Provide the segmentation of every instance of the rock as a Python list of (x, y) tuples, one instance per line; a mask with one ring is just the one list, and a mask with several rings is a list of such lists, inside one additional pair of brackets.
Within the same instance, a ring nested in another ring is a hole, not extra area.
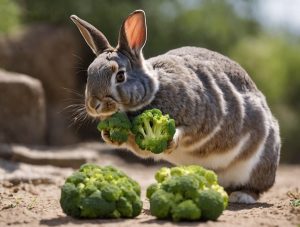
[(1, 108), (0, 115), (0, 143), (13, 143), (36, 144), (41, 144), (45, 143), (46, 121), (44, 92), (41, 84), (39, 80), (20, 74), (0, 70), (0, 89), (1, 93), (0, 98), (0, 104)]
[[(36, 165), (48, 165), (60, 167), (66, 167), (79, 168), (83, 164), (89, 162), (94, 162), (98, 158), (97, 151), (90, 149), (82, 147), (64, 147), (53, 149), (55, 148), (36, 148), (28, 147), (20, 145), (14, 145), (0, 144), (0, 158), (10, 161), (19, 162)], [(101, 146), (101, 149), (108, 150), (107, 146)]]
[(43, 184), (52, 184), (60, 181), (64, 178), (72, 173), (74, 171), (70, 168), (64, 168), (64, 169), (48, 165), (46, 166), (35, 166), (24, 163), (18, 163), (0, 159), (0, 182), (9, 182), (13, 186), (18, 185), (22, 183), (29, 183), (34, 185)]
[(0, 66), (8, 70), (26, 74), (31, 76), (40, 80), (45, 90), (45, 95), (47, 103), (46, 111), (47, 115), (47, 144), (58, 145), (72, 143), (76, 141), (73, 131), (68, 127), (70, 123), (70, 115), (62, 110), (69, 104), (74, 104), (74, 97), (73, 90), (77, 90), (77, 86), (76, 82), (78, 79), (77, 73), (79, 70), (77, 65), (80, 60), (76, 57), (78, 54), (79, 45), (71, 30), (67, 28), (47, 25), (35, 25), (19, 31), (19, 33), (11, 34), (7, 36), (0, 36)]

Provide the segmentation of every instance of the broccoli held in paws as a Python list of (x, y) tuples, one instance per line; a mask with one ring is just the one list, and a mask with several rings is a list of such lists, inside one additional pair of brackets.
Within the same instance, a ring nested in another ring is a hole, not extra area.
[(217, 176), (214, 172), (195, 165), (189, 166), (182, 166), (170, 168), (163, 167), (154, 175), (157, 182), (148, 187), (146, 196), (150, 201), (150, 213), (160, 219), (165, 219), (172, 218), (174, 221), (187, 220), (193, 221), (202, 219), (207, 220), (216, 220), (227, 206), (228, 202), (228, 195), (220, 185), (218, 185)]
[(131, 123), (126, 114), (122, 112), (117, 112), (107, 119), (104, 120), (100, 122), (99, 123), (97, 127), (99, 131), (100, 131), (104, 130), (109, 132), (109, 136), (112, 141), (118, 142), (122, 143), (127, 141), (128, 139), (128, 135), (131, 127)]
[(140, 148), (144, 150), (148, 150), (156, 154), (163, 152), (168, 146), (168, 142), (172, 140), (176, 130), (175, 125), (175, 121), (168, 116), (170, 115), (163, 115), (161, 111), (157, 109), (149, 109), (151, 110), (146, 110), (141, 114), (137, 116), (133, 119), (132, 126), (132, 131), (135, 136), (135, 140), (137, 144)]
[(122, 172), (110, 166), (102, 167), (92, 164), (85, 164), (77, 171), (67, 178), (61, 190), (61, 194), (60, 203), (64, 213), (71, 216), (81, 218), (132, 218), (140, 214), (142, 209), (142, 202), (140, 198), (140, 191), (141, 193), (140, 185)]

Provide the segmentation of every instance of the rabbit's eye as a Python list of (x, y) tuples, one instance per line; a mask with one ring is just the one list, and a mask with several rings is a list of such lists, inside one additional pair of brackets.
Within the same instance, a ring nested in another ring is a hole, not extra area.
[(125, 78), (124, 71), (119, 71), (116, 75), (116, 82), (119, 83), (124, 82)]

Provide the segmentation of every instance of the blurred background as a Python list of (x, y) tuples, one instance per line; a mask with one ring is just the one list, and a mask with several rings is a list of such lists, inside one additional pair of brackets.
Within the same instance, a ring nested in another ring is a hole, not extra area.
[(273, 112), (280, 122), (283, 145), (281, 162), (300, 163), (300, 157), (300, 1), (296, 0), (156, 0), (149, 1), (145, 0), (54, 0), (50, 1), (30, 0), (0, 0), (0, 143), (15, 143), (19, 144), (59, 146), (73, 144), (84, 141), (100, 141), (100, 136), (96, 129), (96, 124), (82, 112), (84, 100), (83, 93), (86, 80), (86, 69), (94, 57), (68, 16), (75, 14), (96, 26), (105, 34), (112, 44), (116, 44), (120, 25), (123, 19), (135, 9), (144, 9), (147, 15), (148, 27), (148, 40), (143, 52), (146, 58), (161, 54), (173, 48), (189, 45), (203, 47), (222, 53), (237, 61), (250, 75), (266, 96)]

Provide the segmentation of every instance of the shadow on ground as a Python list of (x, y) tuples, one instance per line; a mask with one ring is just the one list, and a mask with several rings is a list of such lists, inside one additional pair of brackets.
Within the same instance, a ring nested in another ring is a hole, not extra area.
[(59, 217), (48, 219), (44, 219), (40, 220), (40, 225), (55, 226), (59, 226), (64, 225), (70, 223), (79, 225), (88, 224), (94, 224), (96, 225), (108, 223), (113, 224), (114, 222), (117, 226), (117, 223), (124, 222), (124, 220), (122, 219), (75, 219), (71, 217), (65, 216), (61, 216)]
[(244, 210), (248, 210), (256, 208), (268, 208), (273, 206), (273, 204), (262, 202), (258, 202), (254, 204), (243, 204), (233, 203), (229, 204), (229, 207), (228, 205), (227, 210), (234, 211)]

